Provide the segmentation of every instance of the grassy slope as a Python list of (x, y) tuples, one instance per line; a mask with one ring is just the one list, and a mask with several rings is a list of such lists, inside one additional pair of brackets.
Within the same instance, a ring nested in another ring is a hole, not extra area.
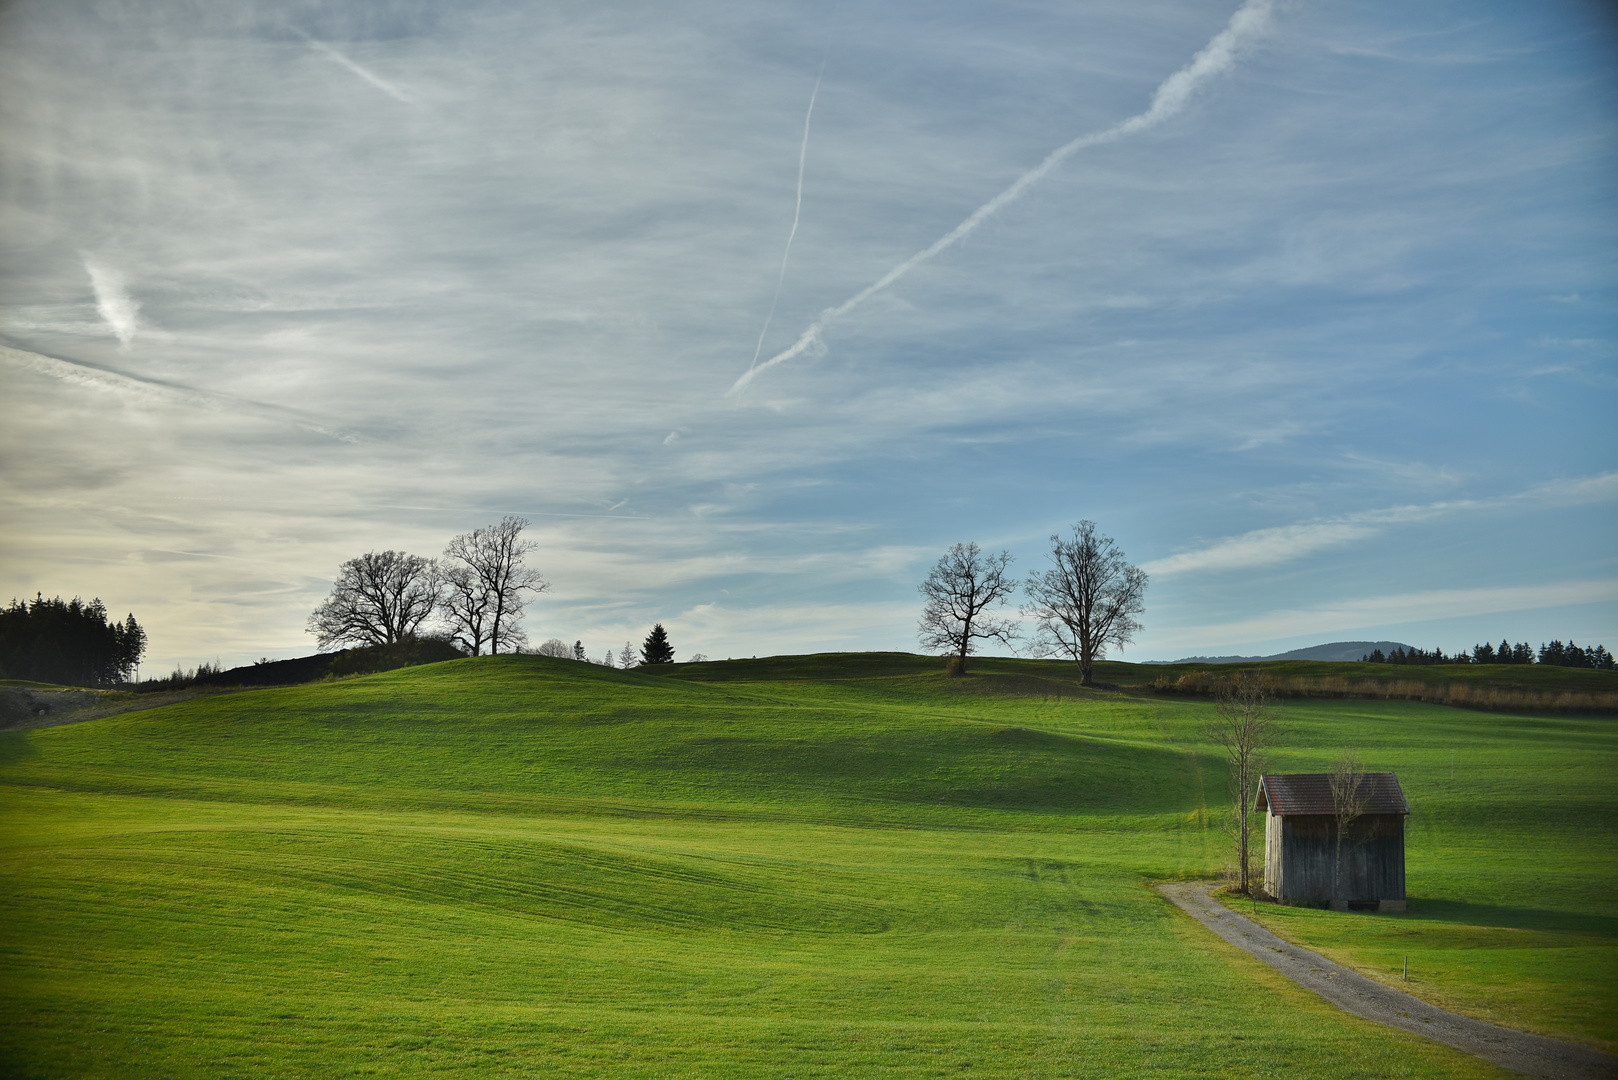
[[(650, 676), (530, 657), (462, 661), (342, 682), (214, 697), (82, 725), (0, 737), (1, 1068), (30, 1075), (848, 1075), (1448, 1076), (1502, 1074), (1441, 1047), (1343, 1017), (1172, 913), (1142, 879), (1206, 873), (1221, 862), (1222, 775), (1200, 736), (1203, 703), (1080, 691), (1062, 666), (987, 660), (979, 677), (945, 682), (929, 660), (858, 655), (696, 665)], [(1283, 768), (1315, 768), (1350, 735), (1373, 764), (1397, 768), (1418, 808), (1409, 848), (1415, 912), (1406, 919), (1275, 913), (1281, 930), (1376, 969), (1409, 950), (1422, 990), (1517, 1023), (1601, 1042), (1615, 1035), (1611, 721), (1531, 720), (1392, 702), (1288, 705), (1294, 737)], [(1514, 988), (1495, 1006), (1489, 977)]]

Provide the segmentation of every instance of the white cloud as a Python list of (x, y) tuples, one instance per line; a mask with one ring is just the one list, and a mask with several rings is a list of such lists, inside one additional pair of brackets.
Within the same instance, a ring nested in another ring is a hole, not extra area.
[(1278, 564), (1376, 535), (1380, 530), (1379, 525), (1364, 521), (1340, 520), (1315, 522), (1257, 530), (1221, 541), (1201, 549), (1146, 562), (1141, 567), (1154, 577), (1163, 577), (1194, 572), (1231, 570)]
[(1513, 495), (1477, 500), (1460, 500), (1386, 508), (1296, 524), (1255, 530), (1196, 549), (1143, 563), (1141, 567), (1154, 576), (1163, 577), (1196, 572), (1214, 572), (1278, 565), (1319, 552), (1375, 537), (1391, 526), (1413, 523), (1456, 514), (1527, 504), (1566, 506), (1618, 500), (1618, 472), (1591, 477), (1551, 481)]
[(130, 296), (121, 273), (86, 255), (82, 257), (84, 266), (90, 278), (96, 298), (97, 312), (118, 339), (121, 348), (128, 348), (134, 341), (139, 329), (139, 313), (141, 305)]

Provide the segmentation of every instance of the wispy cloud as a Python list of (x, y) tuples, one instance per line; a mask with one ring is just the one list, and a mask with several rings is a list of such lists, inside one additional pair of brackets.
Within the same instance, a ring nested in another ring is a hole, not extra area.
[(72, 385), (118, 396), (121, 400), (155, 403), (213, 412), (231, 413), (294, 425), (308, 431), (340, 441), (352, 443), (361, 441), (356, 434), (317, 421), (293, 409), (216, 393), (160, 380), (139, 377), (0, 345), (0, 361)]
[(1175, 629), (1154, 644), (1159, 648), (1182, 646), (1198, 648), (1220, 647), (1222, 643), (1270, 641), (1302, 635), (1313, 635), (1322, 639), (1370, 628), (1618, 601), (1618, 579), (1595, 579), (1517, 586), (1432, 590), (1333, 601), (1311, 608), (1269, 611), (1231, 622)]
[(88, 255), (83, 255), (83, 261), (95, 294), (98, 313), (117, 338), (121, 348), (127, 349), (134, 341), (139, 328), (138, 321), (140, 304), (130, 296), (121, 273)]
[(382, 78), (331, 46), (314, 38), (299, 28), (296, 32), (308, 43), (311, 48), (330, 59), (389, 96), (404, 104), (415, 104), (415, 99), (410, 95), (392, 83)]
[(761, 364), (751, 365), (727, 392), (733, 394), (746, 387), (759, 373), (821, 346), (821, 334), (827, 325), (845, 315), (916, 268), (977, 230), (983, 222), (1014, 201), (1078, 151), (1114, 141), (1155, 127), (1182, 111), (1202, 83), (1234, 66), (1240, 52), (1268, 23), (1272, 0), (1246, 0), (1223, 29), (1184, 67), (1164, 80), (1157, 88), (1147, 110), (1098, 133), (1082, 136), (1052, 151), (1040, 164), (1022, 175), (1015, 182), (926, 249), (914, 255), (841, 304), (824, 311), (792, 345)]
[(1516, 494), (1480, 500), (1458, 500), (1384, 508), (1284, 526), (1261, 529), (1218, 541), (1205, 547), (1145, 563), (1142, 567), (1157, 578), (1194, 572), (1223, 571), (1274, 565), (1299, 559), (1315, 553), (1372, 538), (1391, 526), (1418, 522), (1454, 514), (1528, 503), (1563, 506), (1618, 500), (1618, 472), (1590, 477), (1551, 481)]
[[(720, 605), (681, 650), (913, 647), (915, 579), (949, 542), (977, 538), (1033, 564), (1051, 527), (1095, 516), (1138, 557), (1216, 552), (1233, 569), (1174, 572), (1153, 582), (1151, 631), (1211, 622), (1329, 606), (1340, 595), (1520, 584), (1524, 566), (1569, 579), (1611, 577), (1612, 506), (1553, 508), (1598, 495), (1614, 460), (1604, 348), (1548, 343), (1612, 338), (1611, 175), (1618, 150), (1599, 96), (1563, 92), (1611, 75), (1587, 50), (1591, 16), (1525, 4), (1457, 32), (1456, 50), (1503, 56), (1485, 68), (1374, 64), (1326, 52), (1320, 41), (1380, 40), (1431, 21), (1419, 5), (1274, 5), (1275, 48), (1254, 49), (1186, 105), (1187, 78), (1157, 86), (1218, 36), (1243, 0), (1000, 6), (994, 19), (942, 17), (924, 2), (844, 6), (819, 95), (805, 95), (832, 0), (796, 5), (386, 5), (247, 19), (234, 6), (61, 0), (9, 7), (0, 58), (0, 206), (27, 256), (0, 260), (0, 341), (32, 356), (0, 355), (8, 416), (0, 431), (0, 589), (93, 592), (150, 620), (157, 661), (306, 653), (305, 619), (342, 560), (370, 547), (438, 551), (447, 537), (516, 511), (531, 518), (554, 589), (533, 611), (530, 636), (616, 640), (697, 605)], [(775, 354), (822, 312), (927, 247), (1071, 138), (1177, 109), (1177, 120), (1068, 158), (960, 241), (829, 328), (837, 378), (799, 358), (730, 397), (787, 267), (765, 345)], [(126, 351), (90, 293), (81, 253), (124, 275)], [(794, 134), (803, 168), (801, 217), (788, 255), (783, 245)], [(1512, 619), (1511, 634), (1568, 633), (1555, 617)], [(1528, 502), (1498, 502), (1544, 477), (1572, 476)], [(1537, 366), (1576, 364), (1579, 377), (1525, 378)], [(1505, 57), (1500, 45), (1547, 41), (1540, 57)], [(1399, 469), (1399, 460), (1442, 463), (1454, 477)], [(1471, 498), (1492, 509), (1431, 510), (1437, 500)], [(1576, 631), (1614, 623), (1593, 604)]]

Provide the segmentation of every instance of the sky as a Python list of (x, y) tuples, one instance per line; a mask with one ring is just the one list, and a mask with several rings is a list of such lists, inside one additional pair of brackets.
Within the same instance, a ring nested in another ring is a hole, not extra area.
[(1266, 653), (1333, 640), (1386, 639), (1451, 650), (1487, 640), (1618, 642), (1618, 18), (1605, 3), (1136, 0), (1053, 2), (132, 3), (19, 0), (0, 7), (0, 594), (95, 597), (148, 628), (146, 673), (313, 653), (305, 622), (346, 558), (388, 548), (435, 556), (453, 535), (521, 514), (550, 588), (530, 605), (528, 639), (581, 640), (594, 658), (664, 622), (679, 658), (917, 648), (918, 582), (952, 543), (1010, 550), (1022, 575), (1045, 566), (1050, 536), (1089, 518), (1151, 576), (1143, 627), (1123, 659)]

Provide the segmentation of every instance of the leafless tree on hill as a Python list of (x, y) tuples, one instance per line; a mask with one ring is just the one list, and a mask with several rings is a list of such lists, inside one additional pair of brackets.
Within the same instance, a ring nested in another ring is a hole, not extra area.
[(539, 546), (520, 535), (529, 523), (520, 517), (507, 516), (498, 524), (455, 537), (446, 548), (444, 559), (457, 575), (463, 575), (468, 590), (478, 598), (491, 655), (520, 646), (526, 640), (519, 626), (530, 593), (537, 595), (550, 587), (537, 572), (524, 566), (524, 558)]
[(951, 654), (956, 658), (952, 668), (958, 675), (966, 672), (966, 657), (975, 650), (977, 640), (998, 640), (1010, 647), (1018, 632), (1015, 621), (996, 617), (988, 612), (1003, 604), (1018, 584), (1006, 574), (1012, 555), (1007, 551), (985, 556), (975, 542), (954, 545), (936, 564), (918, 589), (927, 600), (919, 624), (919, 637), (923, 647)]
[(438, 606), (441, 585), (436, 561), (398, 551), (368, 552), (342, 564), (331, 595), (315, 609), (308, 620), (308, 631), (315, 634), (321, 650), (344, 644), (364, 646), (392, 644), (413, 635)]
[(1052, 569), (1031, 574), (1024, 587), (1030, 600), (1021, 613), (1034, 619), (1039, 630), (1035, 649), (1045, 655), (1064, 654), (1079, 663), (1082, 685), (1093, 686), (1092, 667), (1095, 660), (1104, 659), (1108, 645), (1124, 646), (1142, 626), (1134, 617), (1144, 611), (1144, 596), (1148, 581), (1147, 573), (1130, 564), (1111, 537), (1097, 535), (1095, 523), (1084, 519), (1076, 524), (1071, 537), (1050, 536)]
[(483, 646), (488, 643), (491, 631), (492, 611), (492, 597), (478, 574), (466, 563), (447, 563), (443, 569), (442, 611), (452, 640), (472, 655), (481, 655)]

